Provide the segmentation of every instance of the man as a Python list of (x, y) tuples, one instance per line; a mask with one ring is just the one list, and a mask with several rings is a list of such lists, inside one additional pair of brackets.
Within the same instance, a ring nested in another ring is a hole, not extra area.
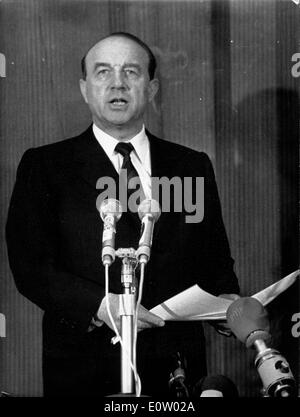
[[(96, 395), (101, 396), (120, 392), (120, 354), (118, 345), (111, 345), (112, 326), (105, 307), (104, 272), (100, 257), (103, 224), (96, 208), (96, 201), (100, 191), (95, 188), (99, 178), (110, 177), (119, 185), (119, 173), (126, 159), (140, 179), (146, 197), (151, 197), (151, 177), (168, 178), (204, 177), (204, 219), (198, 223), (185, 223), (185, 213), (171, 209), (169, 213), (163, 212), (155, 227), (151, 257), (147, 265), (142, 303), (138, 316), (138, 333), (137, 362), (144, 395), (167, 394), (169, 377), (176, 355), (180, 354), (186, 365), (187, 376), (191, 385), (206, 373), (204, 340), (202, 326), (194, 322), (166, 322), (149, 312), (151, 308), (196, 283), (215, 295), (226, 294), (233, 299), (239, 290), (221, 214), (221, 210), (212, 166), (207, 156), (179, 145), (156, 138), (144, 129), (143, 118), (147, 104), (153, 99), (158, 89), (158, 80), (154, 78), (155, 59), (150, 49), (136, 37), (125, 33), (115, 33), (101, 40), (89, 50), (82, 62), (83, 78), (80, 82), (81, 92), (91, 111), (94, 124), (78, 137), (30, 150), (25, 153), (19, 166), (7, 223), (7, 240), (10, 265), (19, 291), (45, 311), (43, 322), (43, 371), (45, 396)], [(133, 213), (123, 214), (118, 224), (116, 247), (137, 247), (140, 223)], [(120, 262), (115, 261), (110, 270), (110, 301), (112, 314), (118, 325), (118, 295), (121, 291), (120, 274)], [(130, 142), (134, 148), (128, 156), (116, 150), (116, 144)]]

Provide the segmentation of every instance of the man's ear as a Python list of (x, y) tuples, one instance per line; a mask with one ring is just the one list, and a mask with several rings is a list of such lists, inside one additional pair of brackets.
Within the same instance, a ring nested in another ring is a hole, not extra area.
[(86, 103), (88, 103), (86, 88), (86, 80), (82, 79), (80, 79), (80, 87), (81, 93)]
[(149, 81), (148, 90), (149, 97), (148, 98), (150, 103), (154, 98), (159, 89), (159, 80), (155, 78)]

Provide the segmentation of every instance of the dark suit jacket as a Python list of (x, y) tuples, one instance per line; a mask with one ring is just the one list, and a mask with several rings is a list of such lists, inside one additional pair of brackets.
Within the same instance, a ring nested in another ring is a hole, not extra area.
[[(17, 178), (11, 201), (6, 229), (9, 260), (17, 287), (21, 293), (45, 311), (43, 329), (44, 362), (49, 358), (53, 361), (48, 368), (44, 368), (44, 375), (48, 375), (49, 367), (53, 370), (55, 360), (68, 360), (82, 358), (92, 358), (91, 370), (99, 360), (103, 374), (103, 356), (110, 362), (118, 357), (117, 349), (109, 343), (112, 333), (106, 326), (87, 332), (92, 317), (96, 312), (104, 295), (104, 271), (101, 261), (101, 244), (103, 224), (96, 208), (96, 200), (101, 190), (96, 190), (96, 182), (102, 176), (112, 176), (118, 184), (118, 175), (109, 159), (99, 145), (90, 128), (78, 137), (26, 151), (18, 168)], [(222, 217), (219, 199), (212, 166), (207, 155), (170, 142), (159, 139), (147, 132), (150, 142), (152, 177), (204, 177), (204, 220), (199, 223), (185, 223), (185, 213), (173, 212), (163, 213), (155, 226), (151, 258), (147, 266), (142, 304), (148, 309), (196, 283), (212, 294), (239, 292)], [(204, 352), (202, 326), (198, 323), (167, 323), (164, 328), (140, 332), (138, 350), (141, 368), (157, 373), (153, 360), (157, 360), (157, 367), (161, 367), (175, 351), (184, 350), (192, 365), (191, 373), (200, 377), (205, 367), (201, 353)], [(125, 215), (118, 221), (116, 247), (137, 247), (139, 235), (139, 222), (133, 216)], [(120, 279), (120, 265), (117, 260), (110, 270), (110, 292), (121, 292)], [(64, 373), (70, 372), (70, 366)], [(50, 377), (55, 381), (55, 374)]]

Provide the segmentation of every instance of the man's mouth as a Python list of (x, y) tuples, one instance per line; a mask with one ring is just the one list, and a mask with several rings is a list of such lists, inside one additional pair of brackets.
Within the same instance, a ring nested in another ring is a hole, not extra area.
[(122, 98), (113, 98), (113, 99), (109, 101), (109, 103), (116, 107), (122, 107), (126, 105), (127, 103), (128, 105), (128, 101)]

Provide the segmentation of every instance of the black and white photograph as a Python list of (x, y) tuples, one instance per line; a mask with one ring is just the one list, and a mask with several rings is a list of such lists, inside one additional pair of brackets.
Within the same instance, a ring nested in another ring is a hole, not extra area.
[[(199, 412), (203, 397), (252, 398), (295, 398), (300, 396), (300, 286), (299, 246), (300, 13), (300, 0), (0, 0), (0, 211), (0, 397), (45, 398), (101, 398), (102, 412), (188, 411)], [(140, 396), (144, 403), (134, 401)]]

